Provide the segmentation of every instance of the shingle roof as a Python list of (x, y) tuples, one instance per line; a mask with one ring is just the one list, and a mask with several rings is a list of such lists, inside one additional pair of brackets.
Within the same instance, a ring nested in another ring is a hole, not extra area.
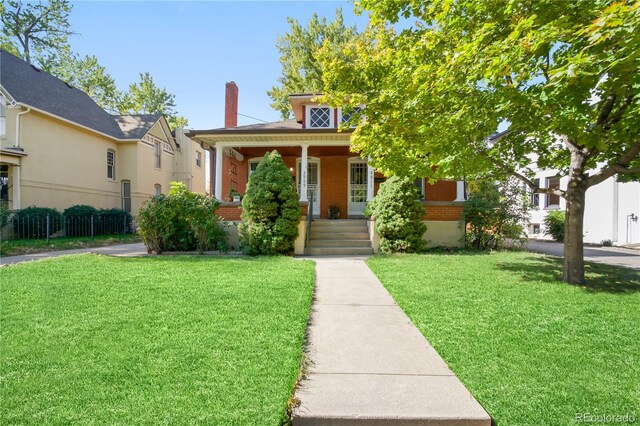
[(0, 84), (15, 101), (38, 109), (118, 139), (140, 139), (160, 117), (160, 115), (145, 115), (115, 116), (108, 113), (98, 105), (84, 92), (67, 84), (63, 81), (29, 64), (4, 50), (0, 49)]
[[(195, 137), (199, 135), (216, 135), (240, 133), (253, 134), (261, 134), (270, 133), (274, 134), (285, 133), (337, 133), (339, 129), (333, 128), (303, 128), (302, 124), (294, 120), (287, 120), (283, 121), (255, 124), (233, 127), (202, 130), (190, 130), (186, 135), (189, 137)], [(352, 130), (346, 130), (342, 133), (347, 133)]]

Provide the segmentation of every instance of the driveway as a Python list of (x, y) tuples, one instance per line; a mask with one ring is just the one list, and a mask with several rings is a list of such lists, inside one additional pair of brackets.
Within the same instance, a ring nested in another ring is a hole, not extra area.
[[(640, 270), (640, 250), (629, 249), (614, 247), (598, 247), (584, 246), (584, 257), (585, 261), (625, 267)], [(563, 257), (563, 244), (558, 242), (534, 240), (530, 240), (526, 247), (529, 251), (551, 255), (559, 257)]]

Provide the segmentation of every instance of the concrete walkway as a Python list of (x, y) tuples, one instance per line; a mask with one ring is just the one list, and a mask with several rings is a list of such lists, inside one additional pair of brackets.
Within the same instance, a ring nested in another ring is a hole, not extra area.
[[(606, 264), (616, 266), (622, 266), (640, 270), (640, 250), (617, 247), (600, 247), (584, 246), (584, 261)], [(564, 248), (562, 243), (552, 241), (530, 240), (527, 244), (526, 249), (530, 251), (556, 256), (562, 258), (564, 255)]]
[(23, 262), (44, 259), (66, 255), (86, 253), (92, 253), (108, 255), (125, 256), (135, 256), (146, 255), (147, 251), (143, 243), (135, 243), (131, 244), (125, 244), (101, 247), (55, 251), (23, 255), (4, 257), (0, 257), (0, 266), (8, 265)]
[(366, 258), (342, 257), (313, 257), (316, 264), (316, 292), (309, 332), (308, 356), (310, 360), (308, 373), (294, 394), (300, 402), (293, 415), (293, 425), (374, 425), (391, 424), (414, 425), (491, 425), (490, 417), (448, 367), (400, 308), (365, 263)]

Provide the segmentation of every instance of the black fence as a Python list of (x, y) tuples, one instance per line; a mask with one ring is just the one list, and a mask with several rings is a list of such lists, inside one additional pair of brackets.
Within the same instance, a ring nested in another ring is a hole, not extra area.
[(132, 233), (131, 217), (127, 215), (107, 215), (73, 216), (66, 217), (62, 215), (43, 214), (24, 217), (13, 215), (9, 218), (1, 233), (3, 243), (23, 243), (27, 244), (31, 241), (48, 241), (54, 239), (83, 238), (92, 239), (96, 237), (111, 235), (118, 236)]

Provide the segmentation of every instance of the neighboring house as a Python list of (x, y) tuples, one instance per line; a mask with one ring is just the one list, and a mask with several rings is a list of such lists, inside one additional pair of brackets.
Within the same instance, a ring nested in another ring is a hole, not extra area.
[(186, 137), (179, 128), (175, 139), (163, 115), (112, 115), (101, 108), (86, 94), (49, 74), (0, 49), (0, 180), (2, 190), (0, 196), (4, 205), (13, 210), (30, 206), (53, 207), (61, 210), (76, 204), (85, 204), (100, 208), (122, 208), (135, 214), (149, 196), (168, 192), (171, 180), (183, 181), (194, 191), (205, 192), (204, 148)]
[[(586, 195), (584, 222), (584, 242), (598, 244), (606, 240), (610, 241), (616, 245), (627, 245), (640, 243), (640, 224), (638, 218), (640, 214), (640, 182), (630, 182), (626, 183), (618, 182), (615, 176), (597, 185), (588, 189)], [(534, 194), (531, 201), (533, 206), (530, 211), (531, 217), (527, 233), (530, 238), (543, 238), (548, 239), (552, 237), (544, 235), (545, 230), (544, 219), (550, 210), (566, 210), (566, 200), (558, 195), (540, 194)], [(536, 170), (534, 180), (542, 188), (554, 188), (567, 189), (568, 177), (559, 177), (559, 170)]]
[[(640, 221), (638, 217), (640, 213), (640, 182), (618, 182), (616, 177), (611, 177), (603, 182), (588, 189), (586, 193), (583, 234), (584, 242), (588, 243), (599, 244), (607, 240), (616, 245), (631, 245), (640, 243)], [(529, 238), (546, 239), (551, 240), (551, 236), (545, 234), (544, 220), (549, 211), (559, 210), (566, 211), (566, 200), (558, 195), (548, 194), (532, 194), (531, 198), (530, 223), (526, 231)], [(531, 168), (534, 172), (533, 181), (541, 188), (558, 188), (566, 191), (569, 178), (561, 175), (558, 169), (538, 169), (532, 160)], [(490, 141), (498, 139), (505, 135), (507, 131), (491, 135)]]
[[(241, 211), (239, 204), (231, 202), (233, 193), (244, 194), (249, 175), (253, 172), (266, 152), (276, 150), (281, 154), (298, 186), (303, 212), (305, 216), (309, 201), (313, 200), (313, 217), (327, 218), (329, 206), (336, 205), (340, 208), (340, 219), (363, 218), (366, 203), (373, 198), (384, 177), (367, 164), (367, 160), (350, 151), (351, 131), (338, 131), (338, 124), (347, 118), (340, 109), (314, 103), (315, 94), (297, 94), (289, 96), (295, 119), (277, 122), (242, 126), (237, 126), (238, 89), (234, 81), (226, 85), (225, 114), (225, 127), (211, 130), (191, 130), (187, 136), (209, 147), (211, 162), (211, 191), (218, 199), (226, 201), (217, 213), (228, 220), (239, 220)], [(424, 238), (434, 246), (460, 246), (463, 234), (459, 222), (464, 196), (464, 181), (440, 181), (434, 184), (427, 184), (422, 178), (415, 182), (420, 187), (426, 212), (424, 220), (427, 224), (428, 230)]]

